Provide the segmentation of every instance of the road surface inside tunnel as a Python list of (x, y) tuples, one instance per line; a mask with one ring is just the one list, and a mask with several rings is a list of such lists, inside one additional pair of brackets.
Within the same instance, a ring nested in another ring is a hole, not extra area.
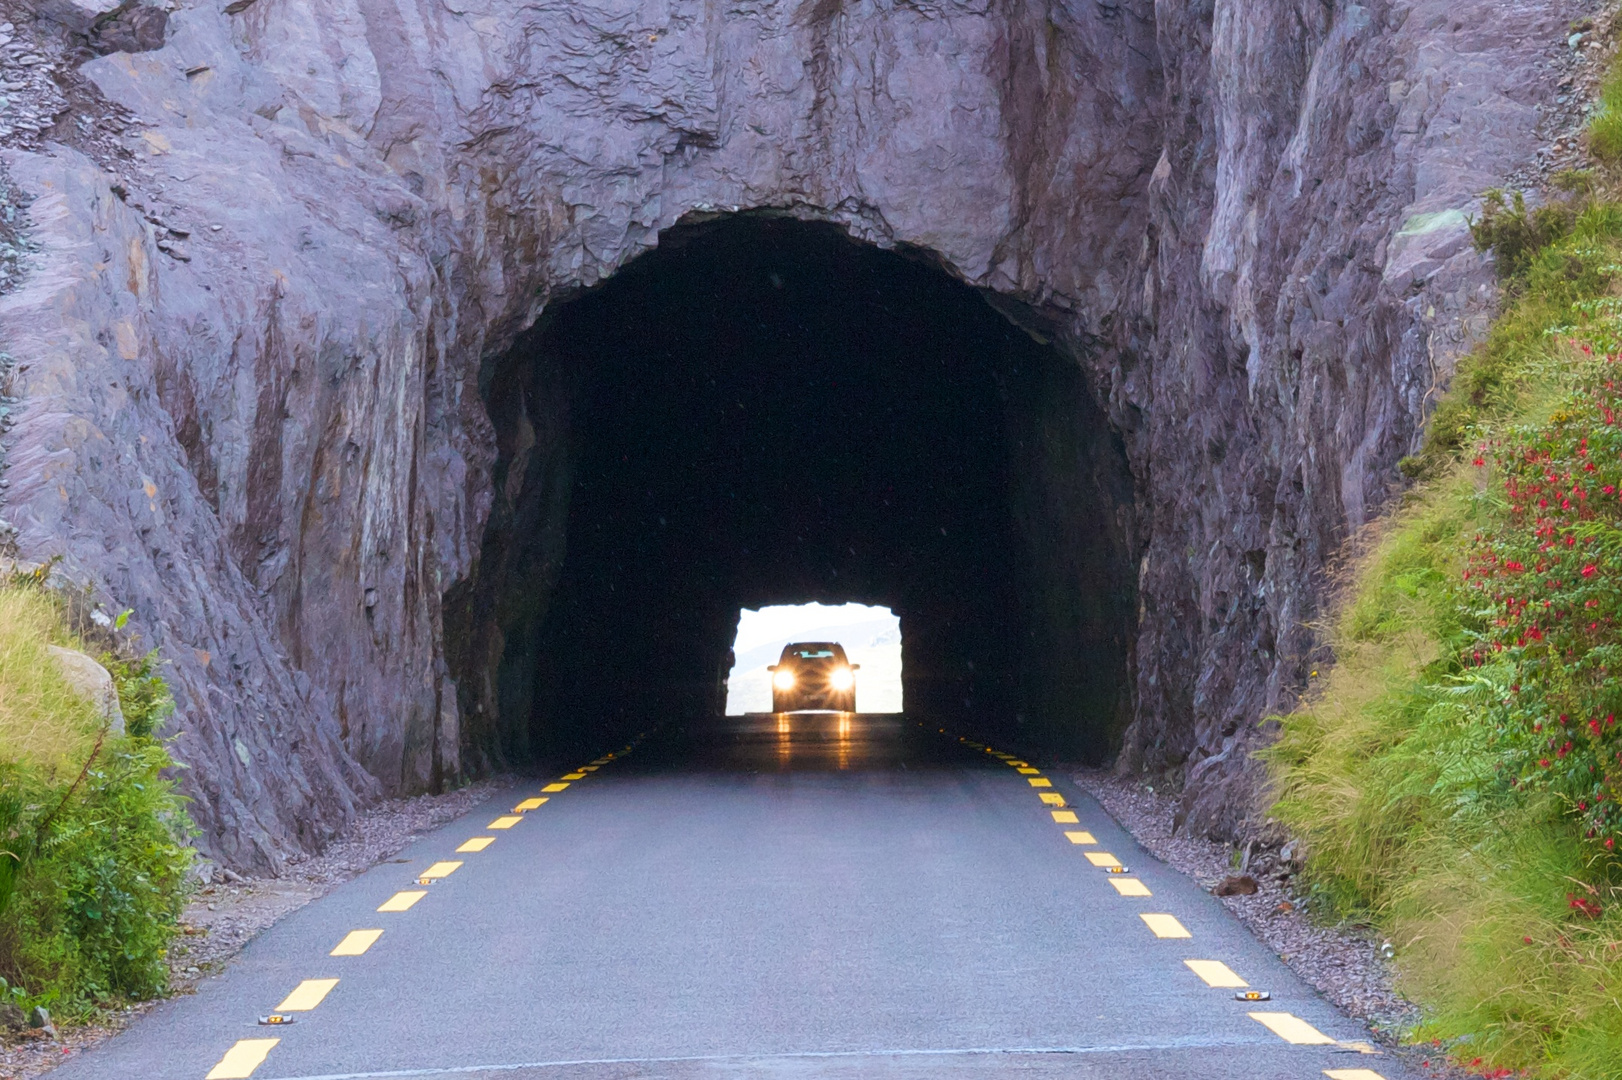
[[(416, 1077), (1076, 1077), (1394, 1080), (1408, 1075), (1393, 1059), (1360, 1051), (1368, 1032), (1316, 996), (1195, 883), (1152, 859), (1062, 775), (895, 715), (757, 714), (663, 726), (625, 752), (618, 747), (562, 777), (538, 780), (436, 831), (263, 933), (228, 970), (58, 1070), (57, 1080), (161, 1080)], [(1236, 1000), (1237, 981), (1272, 993), (1265, 1003)], [(257, 1021), (276, 1012), (297, 1022), (273, 1028)]]

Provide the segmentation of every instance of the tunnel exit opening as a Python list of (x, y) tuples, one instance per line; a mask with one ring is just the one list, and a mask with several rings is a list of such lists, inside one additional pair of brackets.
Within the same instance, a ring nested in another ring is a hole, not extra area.
[(724, 690), (725, 714), (734, 716), (772, 711), (772, 670), (785, 647), (795, 642), (830, 642), (840, 644), (851, 663), (859, 665), (855, 681), (857, 711), (872, 713), (900, 713), (904, 711), (902, 638), (899, 618), (887, 607), (850, 602), (840, 605), (819, 604), (777, 605), (739, 610), (737, 631), (727, 659)]
[(666, 231), (657, 247), (596, 288), (553, 305), (509, 353), (490, 362), (480, 383), (498, 439), (490, 519), (475, 574), (446, 595), (448, 662), (459, 687), (465, 762), (497, 764), (551, 756), (668, 719), (718, 714), (726, 707), (720, 679), (742, 608), (858, 597), (896, 614), (909, 649), (903, 684), (908, 714), (1062, 755), (1102, 762), (1112, 755), (1129, 714), (1130, 660), (1137, 605), (1132, 483), (1121, 442), (1092, 397), (1077, 359), (1027, 333), (924, 256), (860, 244), (834, 226), (745, 213)]

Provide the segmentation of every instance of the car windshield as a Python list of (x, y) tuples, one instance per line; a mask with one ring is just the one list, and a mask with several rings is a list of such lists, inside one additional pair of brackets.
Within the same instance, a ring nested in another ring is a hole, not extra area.
[(785, 647), (782, 656), (782, 662), (809, 662), (814, 663), (843, 662), (845, 658), (843, 650), (837, 642), (804, 642), (790, 644)]

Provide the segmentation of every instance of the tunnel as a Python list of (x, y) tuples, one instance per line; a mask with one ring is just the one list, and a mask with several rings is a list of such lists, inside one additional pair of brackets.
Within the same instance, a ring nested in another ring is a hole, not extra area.
[(906, 709), (919, 720), (1064, 758), (1101, 764), (1113, 755), (1130, 714), (1137, 566), (1132, 477), (1121, 441), (1093, 396), (1078, 358), (1049, 341), (1036, 314), (1012, 309), (952, 276), (930, 253), (862, 244), (834, 225), (748, 212), (681, 224), (600, 286), (549, 302), (541, 319), (508, 350), (485, 361), (479, 382), (497, 442), (489, 521), (474, 572), (446, 595), (447, 664), (458, 686), (463, 761), (472, 771), (552, 759), (670, 721), (718, 713), (740, 607), (811, 602), (888, 605), (902, 620)]

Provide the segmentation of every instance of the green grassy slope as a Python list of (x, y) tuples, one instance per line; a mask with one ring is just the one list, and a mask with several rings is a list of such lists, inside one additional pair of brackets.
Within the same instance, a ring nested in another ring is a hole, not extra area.
[(1613, 77), (1594, 125), (1599, 174), (1563, 177), (1566, 193), (1535, 213), (1511, 199), (1493, 201), (1477, 230), (1478, 243), (1496, 247), (1505, 276), (1506, 305), (1486, 344), (1465, 361), (1433, 419), (1423, 452), (1403, 465), (1418, 481), (1400, 508), (1379, 524), (1349, 576), (1330, 635), (1337, 661), (1283, 725), (1269, 758), (1279, 794), (1275, 813), (1307, 841), (1307, 886), (1321, 916), (1374, 924), (1396, 943), (1400, 986), (1425, 1012), (1417, 1037), (1442, 1039), (1457, 1061), (1487, 1073), (1508, 1068), (1548, 1077), (1622, 1078), (1622, 733), (1622, 532), (1622, 177), (1606, 175), (1612, 129), (1622, 133), (1622, 84)]

